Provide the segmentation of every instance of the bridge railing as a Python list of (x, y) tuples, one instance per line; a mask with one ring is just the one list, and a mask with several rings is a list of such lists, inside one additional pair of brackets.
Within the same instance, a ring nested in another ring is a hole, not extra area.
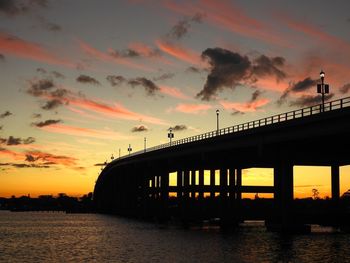
[[(350, 107), (350, 97), (344, 98), (328, 102), (323, 105), (319, 104), (313, 106), (295, 110), (283, 113), (252, 121), (228, 127), (185, 138), (152, 147), (146, 149), (146, 152), (149, 152), (171, 147), (176, 147), (176, 146), (192, 142), (204, 140), (210, 138), (233, 133), (243, 131), (273, 124), (301, 118), (309, 116), (339, 109), (347, 107)], [(125, 156), (120, 157), (119, 159), (123, 159), (128, 157), (137, 155), (145, 153), (145, 150), (141, 150)]]

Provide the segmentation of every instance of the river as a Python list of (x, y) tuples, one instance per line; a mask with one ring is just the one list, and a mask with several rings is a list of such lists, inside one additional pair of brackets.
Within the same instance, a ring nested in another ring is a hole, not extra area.
[(164, 263), (181, 262), (198, 262), (202, 263), (217, 262), (223, 263), (228, 262), (350, 262), (350, 234), (342, 233), (333, 229), (313, 226), (311, 234), (299, 235), (283, 235), (266, 231), (262, 222), (249, 222), (242, 225), (237, 229), (229, 233), (222, 233), (218, 227), (208, 227), (184, 229), (175, 225), (162, 225), (113, 216), (94, 214), (71, 214), (47, 212), (16, 212), (0, 211), (0, 262), (130, 262), (134, 263), (143, 262), (160, 262)]

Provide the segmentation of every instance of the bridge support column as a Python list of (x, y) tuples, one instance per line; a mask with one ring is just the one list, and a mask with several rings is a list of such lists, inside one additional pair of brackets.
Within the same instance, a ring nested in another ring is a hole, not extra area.
[(177, 191), (177, 200), (178, 214), (181, 215), (182, 208), (183, 190), (183, 174), (182, 170), (177, 170), (177, 187), (176, 185)]
[(215, 197), (215, 187), (216, 189), (215, 182), (215, 169), (210, 169), (210, 197), (213, 201)]
[(227, 169), (225, 168), (221, 168), (220, 171), (220, 218), (221, 228), (225, 229), (228, 227), (229, 227), (230, 222), (229, 218), (228, 207), (227, 189), (228, 187), (227, 182), (228, 182), (227, 178), (228, 176)]
[(191, 199), (194, 200), (196, 199), (196, 172), (197, 171), (193, 170), (191, 172)]
[(169, 207), (168, 200), (169, 202), (169, 174), (167, 170), (165, 169), (161, 169), (160, 174), (161, 172), (161, 186), (160, 184), (161, 192), (161, 208), (159, 212), (159, 218), (161, 221), (165, 221), (169, 219), (168, 207)]
[(189, 192), (190, 188), (189, 184), (190, 180), (189, 176), (190, 174), (189, 170), (185, 170), (183, 173), (183, 191), (182, 208), (183, 206), (182, 213), (182, 217), (185, 224), (187, 224), (188, 218), (189, 220), (190, 215), (189, 213), (191, 212), (189, 208), (190, 208), (189, 202), (190, 203), (189, 195), (190, 191)]
[(205, 170), (201, 169), (199, 171), (199, 200), (203, 201), (204, 195), (204, 171)]
[(332, 199), (334, 202), (338, 202), (339, 201), (340, 193), (339, 174), (339, 166), (337, 165), (332, 165), (331, 168), (331, 183)]
[(236, 200), (237, 200), (239, 204), (242, 198), (242, 188), (241, 190), (242, 182), (242, 170), (241, 168), (237, 168), (236, 171)]

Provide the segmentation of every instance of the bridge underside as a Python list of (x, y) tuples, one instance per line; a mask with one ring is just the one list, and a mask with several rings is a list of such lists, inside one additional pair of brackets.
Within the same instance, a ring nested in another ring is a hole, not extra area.
[[(237, 222), (249, 218), (283, 222), (287, 224), (301, 220), (302, 222), (320, 220), (320, 210), (312, 216), (303, 214), (296, 209), (297, 205), (293, 199), (293, 165), (312, 165), (331, 166), (332, 199), (322, 207), (322, 216), (332, 218), (339, 212), (339, 166), (350, 164), (350, 139), (350, 110), (347, 108), (340, 111), (327, 112), (299, 120), (294, 120), (208, 139), (168, 148), (116, 161), (108, 165), (101, 174), (95, 186), (94, 197), (99, 211), (139, 217), (156, 217), (164, 220), (174, 217), (187, 221), (200, 221), (212, 218), (220, 218), (222, 222)], [(274, 186), (242, 186), (242, 169), (252, 167), (265, 167), (274, 169)], [(242, 193), (273, 193), (273, 199), (258, 200), (252, 201), (242, 200)], [(169, 186), (169, 173), (177, 173), (177, 186)], [(210, 184), (204, 184), (204, 170), (210, 170)], [(220, 171), (220, 183), (215, 185), (215, 169)]]

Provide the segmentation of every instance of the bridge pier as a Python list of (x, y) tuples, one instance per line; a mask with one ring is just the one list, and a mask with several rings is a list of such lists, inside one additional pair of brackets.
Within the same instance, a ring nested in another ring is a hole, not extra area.
[(333, 164), (331, 167), (331, 192), (332, 200), (337, 203), (339, 201), (340, 195), (340, 186), (339, 181), (340, 183), (339, 176), (339, 165), (337, 165)]

